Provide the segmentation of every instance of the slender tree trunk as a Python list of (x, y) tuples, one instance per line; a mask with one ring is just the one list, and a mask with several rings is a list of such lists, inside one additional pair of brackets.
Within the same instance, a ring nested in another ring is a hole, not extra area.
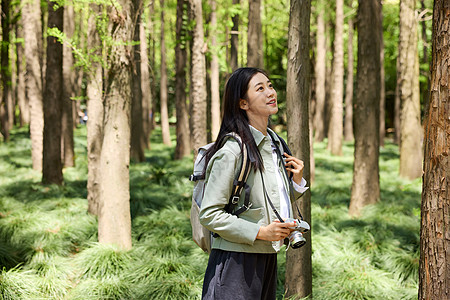
[(419, 279), (419, 299), (437, 300), (450, 298), (450, 212), (450, 160), (448, 154), (450, 150), (450, 125), (449, 118), (450, 114), (449, 97), (450, 93), (448, 75), (450, 68), (450, 2), (443, 0), (436, 0), (434, 4), (433, 25), (433, 39), (430, 94), (430, 105), (425, 127), (425, 151), (421, 215), (420, 252)]
[(353, 179), (349, 211), (349, 214), (354, 216), (361, 214), (362, 208), (369, 204), (375, 203), (380, 198), (379, 175), (379, 128), (380, 70), (380, 41), (379, 10), (380, 0), (360, 0), (358, 10), (358, 54), (357, 77), (357, 89), (355, 100), (353, 104), (354, 112), (353, 118), (354, 123), (355, 145)]
[[(141, 162), (145, 161), (145, 155), (144, 153), (145, 145), (142, 138), (144, 133), (142, 113), (142, 100), (141, 77), (140, 44), (133, 45), (132, 84), (132, 92), (131, 115), (131, 136), (130, 155), (133, 160), (137, 162)], [(134, 34), (134, 40), (139, 42), (140, 36), (140, 27), (141, 17), (138, 16)]]
[(331, 110), (330, 121), (328, 129), (328, 147), (333, 155), (342, 155), (343, 127), (343, 107), (344, 61), (343, 36), (344, 15), (343, 10), (343, 0), (336, 0), (336, 20), (334, 44), (333, 75), (333, 86), (331, 102)]
[[(71, 48), (66, 43), (63, 47), (63, 87), (62, 110), (62, 160), (65, 167), (73, 167), (75, 164), (74, 145), (73, 128), (73, 121), (72, 102), (71, 98), (75, 96), (74, 90), (75, 84), (75, 80), (74, 59)], [(68, 3), (64, 8), (64, 32), (68, 38), (72, 38), (75, 30), (75, 20), (73, 3)]]
[(219, 61), (217, 53), (217, 39), (216, 41), (217, 27), (216, 0), (211, 0), (211, 33), (210, 31), (211, 39), (211, 46), (212, 50), (211, 57), (211, 68), (210, 72), (211, 80), (211, 135), (213, 142), (218, 135), (220, 128), (221, 119), (220, 112), (220, 97), (219, 90), (220, 92), (219, 81)]
[(344, 141), (351, 141), (354, 139), (353, 130), (353, 97), (354, 65), (353, 42), (353, 23), (353, 18), (349, 16), (348, 21), (348, 42), (347, 46), (348, 51), (347, 72), (346, 91), (345, 100), (345, 107), (344, 130)]
[(401, 131), (400, 120), (401, 105), (400, 94), (400, 76), (399, 69), (400, 71), (399, 62), (400, 60), (398, 56), (396, 62), (396, 84), (395, 93), (394, 114), (394, 126), (395, 130), (394, 141), (396, 144), (400, 144), (400, 135)]
[(164, 30), (165, 23), (164, 16), (164, 0), (160, 0), (161, 12), (161, 37), (160, 41), (161, 53), (161, 69), (160, 88), (161, 122), (162, 133), (163, 143), (166, 145), (171, 145), (169, 122), (168, 106), (167, 81), (166, 55), (165, 41)]
[[(26, 62), (24, 50), (24, 43), (18, 42), (16, 45), (17, 60), (16, 61), (17, 83), (16, 90), (16, 100), (19, 107), (20, 114), (19, 118), (19, 122), (20, 126), (30, 123), (29, 99), (26, 95), (26, 84), (25, 80), (26, 74)], [(18, 25), (16, 28), (16, 38), (20, 39), (24, 38), (23, 24), (23, 20), (20, 20)]]
[(263, 53), (263, 47), (261, 15), (261, 0), (249, 0), (248, 25), (247, 55), (247, 67), (253, 67), (264, 68)]
[(87, 188), (88, 212), (95, 215), (99, 215), (100, 187), (100, 158), (103, 140), (103, 121), (104, 117), (103, 90), (103, 71), (99, 59), (102, 58), (101, 43), (100, 37), (96, 25), (96, 18), (100, 17), (102, 9), (98, 4), (90, 4), (90, 11), (88, 25), (88, 40), (87, 42), (89, 49), (95, 49), (91, 56), (97, 57), (92, 62), (91, 67), (87, 72), (87, 84), (86, 88), (87, 102), (87, 110), (89, 114), (89, 119), (87, 123), (87, 141), (88, 173)]
[[(428, 49), (429, 49), (428, 45), (427, 30), (426, 22), (422, 19), (421, 26), (421, 36), (423, 44), (423, 52), (421, 64), (424, 65), (429, 65), (429, 58)], [(427, 88), (422, 90), (422, 99), (424, 104), (423, 106), (424, 114), (423, 121), (425, 124), (427, 115), (429, 103), (430, 78), (430, 76), (429, 72), (426, 72), (425, 77), (426, 75), (426, 86)], [(421, 6), (421, 10), (424, 11), (427, 9), (425, 5), (425, 0), (420, 0)]]
[(316, 99), (314, 121), (314, 125), (315, 135), (314, 137), (315, 141), (320, 142), (325, 138), (325, 96), (326, 90), (325, 86), (326, 76), (326, 43), (325, 24), (323, 16), (323, 1), (319, 0), (317, 6), (319, 10), (317, 16), (317, 26), (316, 47), (316, 51), (315, 70), (316, 78), (315, 83)]
[[(290, 5), (290, 10), (288, 44), (287, 89), (288, 140), (291, 149), (294, 155), (305, 162), (304, 177), (309, 183), (310, 180), (310, 163), (309, 113), (310, 91), (310, 59), (309, 55), (310, 49), (309, 41), (310, 35), (310, 22), (311, 2), (307, 0), (291, 0)], [(287, 252), (286, 265), (286, 281), (285, 285), (286, 297), (295, 295), (300, 298), (306, 297), (312, 294), (312, 267), (311, 256), (312, 252), (311, 243), (311, 236), (309, 235), (307, 244), (296, 251), (291, 250)], [(301, 201), (297, 201), (306, 222), (311, 222), (311, 200), (310, 191), (307, 191)]]
[(130, 195), (129, 183), (130, 139), (131, 82), (132, 64), (132, 46), (128, 45), (133, 38), (136, 21), (136, 16), (140, 14), (140, 0), (129, 1), (121, 0), (117, 2), (121, 9), (113, 13), (119, 14), (120, 18), (110, 16), (112, 32), (110, 34), (114, 42), (108, 58), (110, 67), (108, 71), (105, 92), (104, 134), (100, 162), (100, 202), (98, 222), (98, 237), (100, 243), (115, 244), (124, 249), (130, 249), (132, 245), (131, 236)]
[[(239, 14), (235, 14), (232, 18), (232, 22), (233, 24), (231, 32), (230, 49), (230, 64), (232, 72), (238, 68), (238, 59), (239, 37)], [(232, 0), (232, 4), (234, 5), (238, 5), (240, 4), (240, 0)]]
[(385, 124), (385, 81), (384, 58), (384, 53), (385, 49), (384, 49), (383, 26), (383, 18), (382, 3), (379, 7), (380, 29), (379, 34), (380, 32), (380, 132), (379, 130), (380, 136), (380, 146), (384, 146), (384, 141), (386, 133)]
[(2, 95), (0, 105), (0, 129), (5, 141), (9, 141), (9, 132), (13, 123), (13, 119), (10, 112), (11, 110), (12, 95), (11, 88), (10, 56), (10, 22), (10, 12), (11, 0), (1, 0), (1, 9), (2, 43), (0, 48), (1, 66), (1, 71)]
[(30, 126), (31, 148), (32, 165), (35, 170), (42, 171), (43, 141), (43, 130), (44, 126), (43, 105), (42, 68), (42, 42), (40, 0), (26, 1), (22, 11), (22, 19), (28, 22), (23, 22), (24, 28), (24, 37), (26, 68), (26, 94), (29, 101), (30, 109)]
[(176, 40), (177, 40), (175, 51), (176, 75), (176, 87), (175, 91), (176, 101), (176, 115), (177, 119), (176, 130), (176, 137), (175, 159), (180, 159), (190, 154), (191, 147), (190, 146), (190, 138), (188, 114), (188, 110), (186, 100), (186, 67), (187, 61), (185, 29), (183, 26), (184, 6), (187, 2), (184, 0), (177, 0)]
[(419, 76), (419, 68), (417, 38), (417, 22), (415, 14), (415, 0), (400, 0), (400, 24), (399, 47), (399, 64), (401, 111), (400, 126), (401, 130), (400, 135), (401, 139), (400, 148), (400, 168), (399, 173), (401, 177), (412, 179), (422, 176), (422, 145), (421, 141), (422, 135), (422, 129), (420, 119), (420, 99)]
[(142, 142), (147, 150), (150, 148), (151, 120), (152, 94), (150, 78), (150, 70), (148, 54), (148, 48), (147, 37), (143, 20), (141, 18), (140, 27), (140, 57), (141, 79), (142, 101), (142, 109), (143, 129)]
[(206, 110), (207, 106), (206, 97), (206, 72), (205, 61), (203, 31), (202, 4), (200, 0), (189, 0), (191, 6), (192, 18), (195, 22), (195, 26), (193, 30), (193, 40), (191, 56), (191, 85), (192, 105), (191, 122), (192, 126), (191, 130), (193, 139), (194, 155), (196, 158), (198, 148), (206, 144), (207, 140), (206, 123)]

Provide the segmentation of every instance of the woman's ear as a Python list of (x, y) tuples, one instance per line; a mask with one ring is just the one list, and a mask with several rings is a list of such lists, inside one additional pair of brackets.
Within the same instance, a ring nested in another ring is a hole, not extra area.
[(243, 110), (247, 110), (248, 108), (248, 101), (244, 99), (240, 99), (239, 105), (240, 103), (240, 108)]

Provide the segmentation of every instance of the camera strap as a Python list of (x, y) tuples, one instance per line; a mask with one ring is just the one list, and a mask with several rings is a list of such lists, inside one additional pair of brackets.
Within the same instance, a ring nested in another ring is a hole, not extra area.
[(274, 205), (270, 199), (269, 195), (268, 194), (266, 189), (265, 184), (261, 170), (260, 173), (263, 186), (264, 195), (266, 199), (270, 206), (271, 206), (272, 210), (281, 223), (284, 223), (284, 221), (280, 215), (279, 214)]

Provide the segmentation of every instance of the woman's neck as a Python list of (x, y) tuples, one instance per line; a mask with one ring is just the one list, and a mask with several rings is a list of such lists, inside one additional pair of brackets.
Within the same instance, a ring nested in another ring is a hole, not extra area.
[(259, 131), (264, 135), (266, 136), (267, 134), (267, 129), (268, 119), (262, 120), (263, 119), (258, 120), (254, 120), (250, 119), (249, 122), (250, 125)]

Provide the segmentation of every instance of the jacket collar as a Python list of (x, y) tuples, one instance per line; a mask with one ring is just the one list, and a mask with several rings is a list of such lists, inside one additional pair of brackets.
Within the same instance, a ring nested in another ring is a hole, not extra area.
[(274, 131), (269, 128), (267, 128), (267, 131), (271, 133), (271, 136), (268, 132), (268, 135), (266, 136), (265, 135), (255, 128), (253, 126), (249, 125), (250, 130), (255, 140), (257, 146), (259, 146), (259, 145), (265, 137), (266, 137), (269, 139), (270, 139), (272, 135), (275, 138), (273, 139), (277, 147), (280, 147), (280, 143), (281, 143), (278, 137), (275, 133)]

